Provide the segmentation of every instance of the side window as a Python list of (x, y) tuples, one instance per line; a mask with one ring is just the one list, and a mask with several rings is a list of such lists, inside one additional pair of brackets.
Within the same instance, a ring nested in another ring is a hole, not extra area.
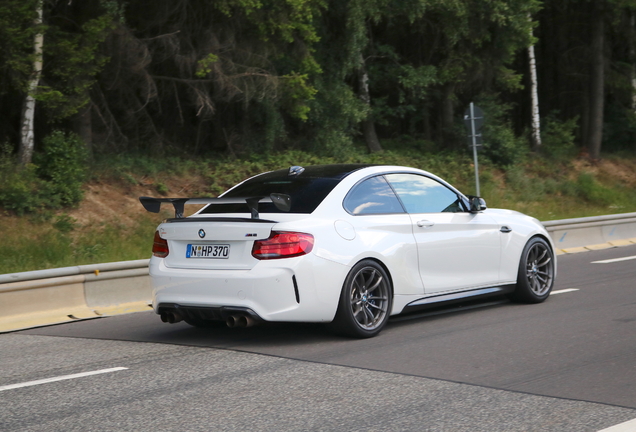
[(343, 205), (346, 210), (355, 215), (398, 213), (404, 213), (404, 210), (395, 194), (383, 176), (376, 176), (363, 181), (354, 187), (345, 198)]
[(442, 184), (430, 178), (424, 176), (413, 174), (391, 174), (385, 176), (396, 192), (406, 209), (408, 213), (428, 213), (451, 212), (461, 212), (465, 211), (461, 202), (457, 194)]

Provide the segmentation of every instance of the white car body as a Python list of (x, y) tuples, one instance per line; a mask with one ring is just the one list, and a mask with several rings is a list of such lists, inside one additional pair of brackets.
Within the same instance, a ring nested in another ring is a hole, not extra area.
[[(153, 256), (150, 261), (150, 273), (153, 285), (153, 307), (156, 312), (194, 309), (215, 311), (212, 317), (222, 319), (234, 313), (246, 314), (257, 320), (287, 322), (331, 322), (337, 314), (345, 281), (354, 266), (364, 260), (373, 260), (383, 267), (389, 278), (393, 297), (389, 315), (399, 314), (408, 308), (480, 294), (509, 293), (517, 283), (522, 254), (530, 239), (539, 237), (549, 244), (553, 257), (551, 282), (556, 275), (556, 258), (551, 238), (538, 220), (514, 211), (494, 209), (467, 211), (426, 213), (353, 214), (342, 204), (352, 189), (366, 179), (391, 174), (388, 178), (411, 179), (410, 174), (426, 177), (440, 183), (467, 203), (469, 199), (440, 178), (419, 169), (395, 166), (368, 166), (354, 170), (343, 178), (311, 213), (260, 213), (259, 218), (247, 220), (244, 213), (218, 214), (212, 216), (201, 210), (188, 218), (167, 220), (158, 227), (159, 236), (166, 242), (170, 253), (165, 257)], [(269, 238), (271, 231), (308, 233), (314, 237), (313, 249), (306, 255), (279, 259), (258, 259), (251, 255), (254, 241)], [(186, 258), (186, 247), (190, 244), (230, 245), (227, 259)], [(200, 238), (200, 230), (205, 231), (205, 238)]]

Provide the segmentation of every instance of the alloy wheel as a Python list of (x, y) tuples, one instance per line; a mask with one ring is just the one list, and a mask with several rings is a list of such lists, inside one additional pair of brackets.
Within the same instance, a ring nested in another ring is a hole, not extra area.
[(537, 242), (532, 245), (527, 254), (526, 263), (526, 276), (529, 287), (535, 295), (540, 296), (544, 295), (552, 286), (552, 281), (554, 274), (554, 266), (552, 262), (552, 256), (547, 246), (542, 242)]
[(389, 283), (381, 273), (375, 268), (370, 266), (361, 268), (355, 275), (351, 282), (351, 287), (350, 306), (354, 318), (360, 327), (366, 330), (373, 330), (382, 325), (388, 312), (390, 291)]

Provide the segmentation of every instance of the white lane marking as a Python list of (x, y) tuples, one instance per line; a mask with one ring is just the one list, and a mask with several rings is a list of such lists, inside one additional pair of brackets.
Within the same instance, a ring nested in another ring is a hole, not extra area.
[(636, 258), (636, 256), (628, 256), (630, 257), (625, 257), (613, 259), (603, 260), (591, 262), (594, 263), (601, 263), (601, 264), (618, 262), (630, 260), (635, 260)]
[(598, 431), (599, 432), (632, 432), (636, 430), (636, 419), (631, 420), (608, 428)]
[(10, 385), (0, 386), (0, 391), (2, 391), (19, 388), (38, 385), (48, 383), (59, 381), (66, 380), (74, 379), (94, 375), (107, 373), (124, 370), (126, 370), (129, 368), (121, 367), (117, 367), (113, 368), (94, 371), (80, 373), (69, 375), (55, 377), (32, 381), (21, 383), (14, 384)]
[(553, 295), (565, 293), (577, 291), (579, 291), (579, 289), (575, 288), (571, 288), (569, 289), (565, 289), (553, 291), (549, 294), (552, 295)]

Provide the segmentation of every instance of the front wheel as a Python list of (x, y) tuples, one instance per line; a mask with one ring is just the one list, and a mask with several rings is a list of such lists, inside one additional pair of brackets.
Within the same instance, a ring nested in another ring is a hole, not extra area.
[(391, 309), (392, 301), (392, 294), (391, 283), (388, 276), (383, 267), (373, 260), (363, 260), (354, 266), (345, 280), (341, 294), (338, 309), (331, 326), (339, 333), (349, 336), (364, 338), (372, 337), (378, 334), (387, 323)]
[(538, 236), (530, 240), (525, 246), (520, 259), (516, 289), (511, 296), (513, 300), (529, 303), (539, 303), (545, 300), (550, 294), (554, 283), (555, 267), (554, 253), (548, 242)]

